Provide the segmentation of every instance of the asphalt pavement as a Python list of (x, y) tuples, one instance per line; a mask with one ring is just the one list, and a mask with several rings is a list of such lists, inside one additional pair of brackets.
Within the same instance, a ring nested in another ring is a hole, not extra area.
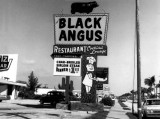
[(39, 100), (27, 100), (19, 99), (17, 100), (10, 100), (2, 101), (0, 104), (0, 119), (10, 119), (8, 118), (15, 119), (138, 119), (133, 115), (132, 114), (130, 109), (123, 108), (125, 107), (121, 104), (120, 105), (116, 99), (115, 104), (113, 107), (105, 106), (104, 107), (104, 111), (98, 111), (100, 112), (94, 111), (73, 111), (60, 109), (56, 109), (52, 107), (49, 105), (43, 105), (43, 106), (39, 104)]

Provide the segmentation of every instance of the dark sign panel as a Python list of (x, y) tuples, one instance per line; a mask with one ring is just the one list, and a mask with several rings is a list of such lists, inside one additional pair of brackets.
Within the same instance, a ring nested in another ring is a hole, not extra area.
[(96, 77), (98, 81), (97, 86), (97, 90), (103, 90), (103, 84), (108, 84), (108, 79), (109, 81), (108, 77), (109, 71), (108, 73), (108, 68), (97, 68), (95, 72), (96, 72), (95, 75), (96, 73)]
[(53, 50), (53, 54), (78, 54), (93, 55), (99, 55), (106, 56), (107, 54), (107, 46), (103, 45), (97, 45), (99, 46), (95, 45), (54, 45)]
[(97, 87), (97, 90), (103, 90), (103, 84), (99, 84), (98, 82), (96, 89)]

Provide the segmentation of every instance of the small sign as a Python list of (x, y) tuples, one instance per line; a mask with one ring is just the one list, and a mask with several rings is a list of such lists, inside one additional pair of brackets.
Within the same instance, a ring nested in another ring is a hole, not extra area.
[(55, 75), (68, 76), (81, 76), (81, 58), (54, 58), (54, 70), (53, 74)]
[(108, 22), (109, 14), (84, 14), (74, 15), (63, 14), (59, 15), (54, 15), (55, 37), (55, 44), (58, 45), (63, 45), (61, 44), (68, 45), (85, 45), (83, 44), (90, 45), (106, 45), (107, 33), (108, 26)]
[(103, 84), (99, 84), (101, 83), (97, 84), (97, 88), (96, 86), (97, 90), (103, 90)]
[(53, 54), (78, 54), (93, 55), (106, 56), (107, 54), (107, 46), (105, 45), (54, 45), (53, 50)]
[(0, 54), (0, 79), (2, 79), (15, 82), (16, 81), (17, 71), (18, 58), (18, 54)]
[(11, 57), (10, 60), (8, 55), (0, 55), (0, 72), (1, 72), (9, 70), (11, 64), (13, 59)]
[(103, 91), (110, 91), (110, 88), (108, 84), (103, 84)]
[(100, 68), (98, 67), (95, 72), (96, 72), (96, 77), (98, 82), (97, 83), (97, 90), (104, 90), (105, 83), (107, 86), (108, 82), (108, 68), (104, 68), (102, 67)]
[[(109, 69), (108, 68), (98, 67), (97, 68), (95, 72), (96, 72), (96, 77), (98, 81), (99, 81), (98, 83), (99, 85), (102, 84), (100, 85), (107, 84), (108, 84), (109, 80), (108, 73), (109, 75)], [(98, 80), (98, 79), (99, 79), (100, 80)]]

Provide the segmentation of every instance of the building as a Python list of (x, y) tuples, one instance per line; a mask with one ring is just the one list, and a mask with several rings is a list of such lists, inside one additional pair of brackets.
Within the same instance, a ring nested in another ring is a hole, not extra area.
[(0, 101), (8, 99), (16, 99), (18, 95), (18, 91), (19, 87), (24, 86), (22, 87), (26, 87), (26, 84), (18, 83), (16, 82), (17, 68), (18, 58), (18, 54), (0, 54)]

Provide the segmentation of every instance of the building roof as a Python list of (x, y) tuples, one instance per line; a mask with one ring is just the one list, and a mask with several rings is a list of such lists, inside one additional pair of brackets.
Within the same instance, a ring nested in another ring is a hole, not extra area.
[(19, 83), (6, 80), (2, 79), (0, 79), (0, 84), (4, 84), (13, 85), (25, 87), (28, 85), (20, 83)]

